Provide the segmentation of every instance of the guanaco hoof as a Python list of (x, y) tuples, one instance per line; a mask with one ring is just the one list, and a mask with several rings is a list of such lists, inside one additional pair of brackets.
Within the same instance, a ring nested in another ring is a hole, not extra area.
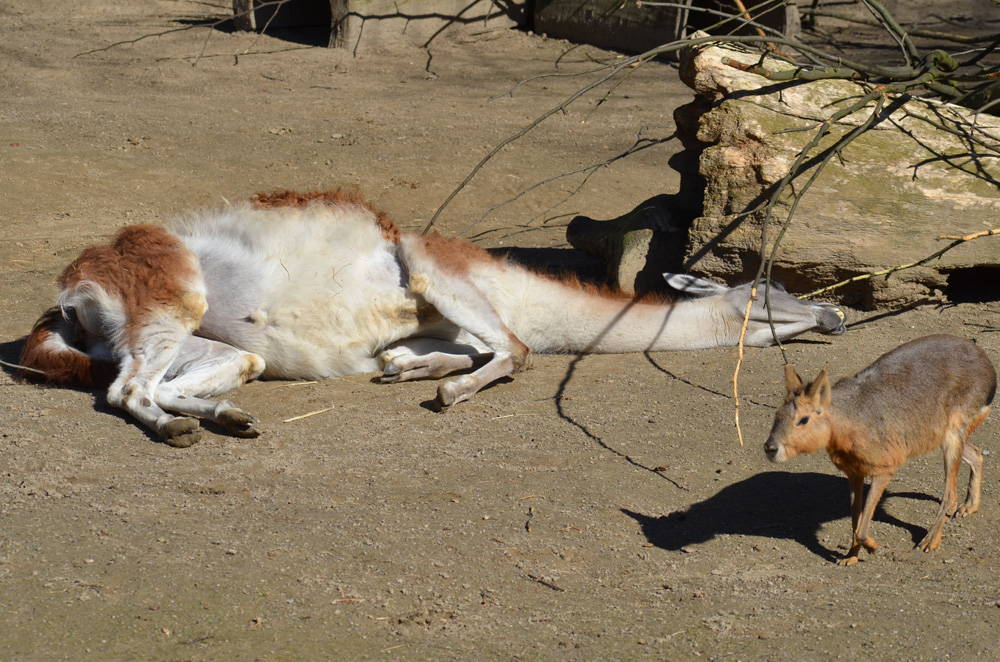
[(260, 431), (256, 426), (256, 421), (253, 417), (239, 409), (224, 409), (219, 415), (219, 421), (226, 429), (232, 435), (243, 438), (255, 438), (260, 435)]
[(169, 445), (178, 448), (187, 448), (200, 441), (202, 435), (198, 421), (190, 418), (175, 418), (167, 423), (163, 429), (163, 441)]

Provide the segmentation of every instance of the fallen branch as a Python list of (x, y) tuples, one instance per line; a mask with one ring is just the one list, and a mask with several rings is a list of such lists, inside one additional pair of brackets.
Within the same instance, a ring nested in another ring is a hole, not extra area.
[(870, 279), (879, 276), (889, 276), (895, 272), (920, 266), (941, 256), (948, 251), (963, 243), (977, 238), (1000, 235), (1000, 228), (964, 235), (943, 235), (937, 238), (941, 240), (952, 239), (953, 241), (945, 247), (919, 260), (906, 264), (894, 266), (886, 269), (859, 275), (799, 296), (800, 299), (807, 299), (837, 289), (846, 285)]
[(969, 241), (973, 239), (1000, 234), (1000, 228), (992, 229), (966, 235), (943, 235), (938, 237), (939, 240), (951, 239), (956, 240)]

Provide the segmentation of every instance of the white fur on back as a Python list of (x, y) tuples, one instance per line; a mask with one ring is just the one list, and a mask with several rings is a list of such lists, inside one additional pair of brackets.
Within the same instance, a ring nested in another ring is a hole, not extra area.
[(198, 332), (260, 355), (266, 362), (265, 377), (321, 378), (375, 370), (374, 351), (412, 332), (416, 327), (415, 304), (402, 285), (402, 274), (395, 255), (395, 245), (384, 239), (372, 213), (364, 208), (316, 204), (304, 209), (282, 207), (262, 210), (243, 205), (190, 217), (177, 224), (174, 230), (199, 259), (207, 287), (208, 311)]

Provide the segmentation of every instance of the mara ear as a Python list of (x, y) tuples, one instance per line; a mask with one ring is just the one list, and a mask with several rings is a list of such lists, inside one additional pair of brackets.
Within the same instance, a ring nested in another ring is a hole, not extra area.
[(803, 383), (800, 376), (796, 372), (794, 365), (790, 364), (785, 364), (785, 382), (788, 393), (792, 393), (801, 387)]
[(828, 375), (828, 367), (824, 367), (813, 382), (806, 388), (805, 394), (811, 401), (814, 408), (821, 410), (830, 404), (832, 395)]
[(684, 294), (697, 297), (709, 296), (722, 293), (728, 290), (726, 286), (685, 274), (662, 273), (669, 286)]

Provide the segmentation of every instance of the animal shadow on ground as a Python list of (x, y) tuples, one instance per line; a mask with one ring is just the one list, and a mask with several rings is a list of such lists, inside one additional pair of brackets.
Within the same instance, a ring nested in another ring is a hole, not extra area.
[(26, 337), (17, 340), (0, 343), (0, 361), (4, 361), (0, 368), (12, 378), (16, 380), (18, 376), (17, 366)]
[[(688, 546), (704, 543), (719, 535), (761, 536), (793, 540), (827, 561), (833, 562), (842, 556), (835, 545), (850, 542), (849, 486), (846, 477), (816, 473), (774, 472), (761, 473), (724, 488), (716, 494), (683, 510), (658, 517), (653, 517), (625, 509), (621, 511), (638, 522), (649, 542), (662, 549), (677, 551)], [(933, 500), (925, 494), (886, 493), (876, 510), (874, 520), (900, 527), (909, 531), (915, 544), (926, 532), (923, 527), (902, 521), (886, 513), (882, 506), (888, 498), (899, 497)], [(821, 543), (817, 534), (824, 523), (845, 518), (843, 530), (838, 529), (829, 536), (835, 546), (832, 550)]]

